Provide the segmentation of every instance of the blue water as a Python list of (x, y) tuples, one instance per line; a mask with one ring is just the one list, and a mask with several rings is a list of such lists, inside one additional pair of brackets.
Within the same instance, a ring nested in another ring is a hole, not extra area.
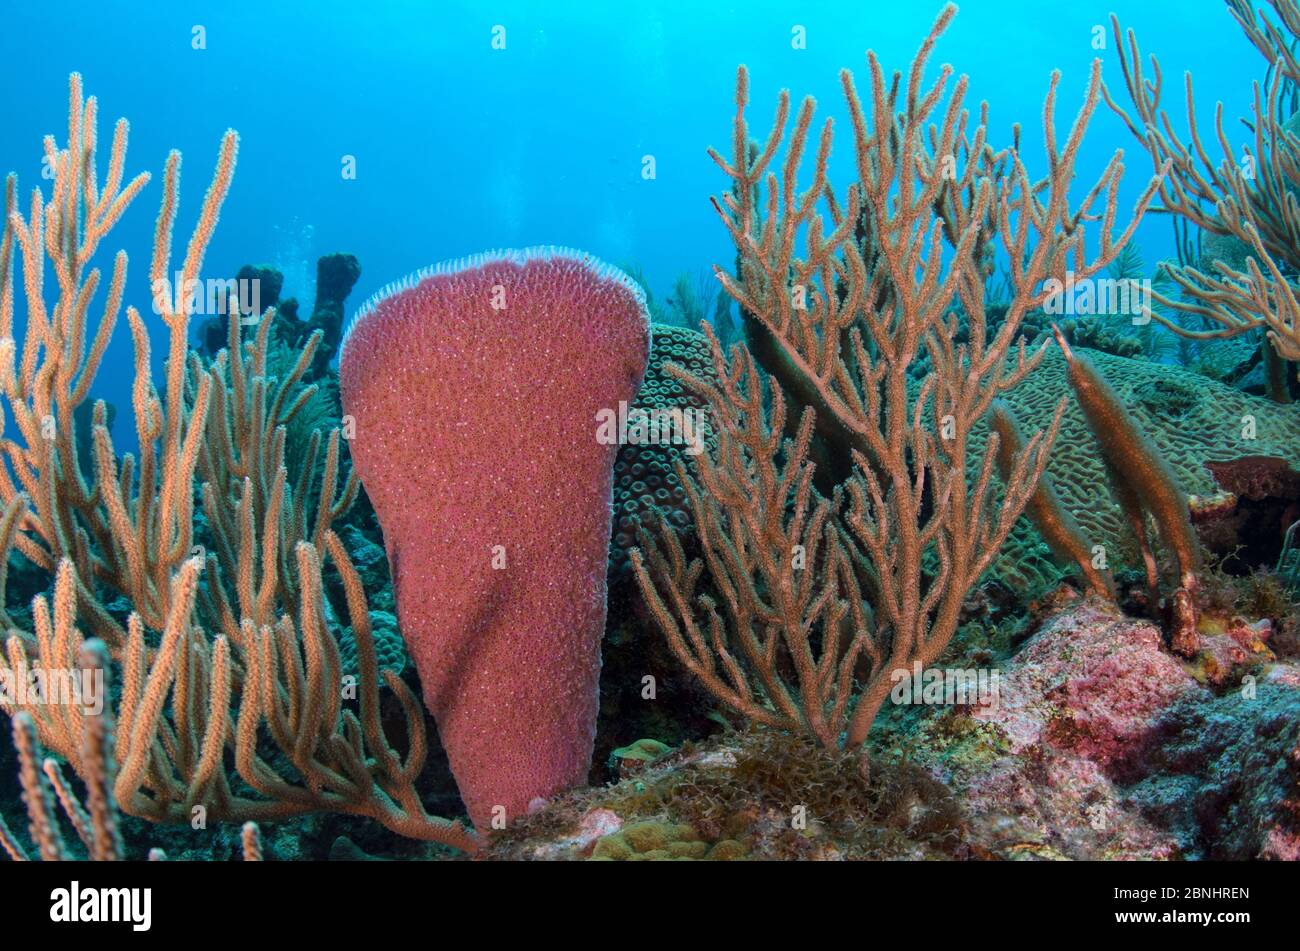
[[(315, 257), (334, 250), (357, 254), (364, 269), (350, 306), (393, 279), (430, 263), (494, 247), (559, 244), (585, 249), (614, 264), (638, 262), (657, 296), (666, 297), (676, 276), (735, 259), (729, 240), (707, 199), (727, 184), (704, 149), (729, 150), (736, 64), (750, 66), (753, 128), (765, 133), (781, 86), (817, 96), (824, 113), (840, 119), (832, 174), (843, 188), (852, 154), (837, 76), (841, 66), (856, 70), (860, 92), (868, 88), (864, 51), (873, 47), (888, 68), (905, 68), (942, 4), (931, 2), (704, 3), (699, 0), (648, 0), (638, 3), (496, 0), (490, 3), (321, 0), (310, 2), (65, 2), (5, 0), (0, 35), (0, 170), (17, 170), (24, 196), (39, 179), (42, 135), (66, 136), (66, 75), (79, 70), (100, 103), (102, 141), (119, 115), (132, 121), (128, 172), (151, 171), (156, 177), (103, 248), (101, 264), (120, 246), (132, 255), (128, 300), (148, 311), (146, 274), (162, 164), (171, 147), (184, 153), (176, 267), (225, 128), (242, 134), (238, 172), (203, 274), (228, 277), (244, 262), (272, 262), (286, 272), (286, 290), (310, 312)], [(1023, 124), (1030, 171), (1041, 173), (1041, 109), (1051, 69), (1062, 70), (1058, 126), (1063, 137), (1082, 99), (1090, 62), (1101, 55), (1107, 76), (1119, 83), (1114, 49), (1094, 50), (1093, 31), (1109, 7), (1090, 2), (968, 0), (936, 51), (930, 76), (946, 61), (970, 76), (970, 106), (988, 98), (994, 144), (1006, 143), (1012, 122)], [(1183, 68), (1194, 69), (1202, 122), (1221, 98), (1230, 117), (1247, 114), (1251, 80), (1262, 77), (1264, 64), (1218, 1), (1113, 0), (1109, 6), (1165, 64), (1170, 107), (1180, 116)], [(1090, 183), (1117, 146), (1130, 155), (1122, 202), (1126, 210), (1151, 171), (1149, 161), (1103, 104), (1096, 115), (1077, 171)], [(131, 348), (123, 324), (94, 391), (126, 406)], [(1148, 264), (1174, 253), (1168, 220), (1149, 216), (1137, 239)], [(116, 426), (119, 445), (130, 446), (129, 411)], [(792, 49), (794, 27), (806, 28), (807, 49)], [(495, 26), (505, 27), (505, 50), (491, 48)], [(344, 156), (355, 156), (356, 179), (342, 176)], [(641, 177), (646, 155), (654, 155), (656, 178)], [(194, 27), (203, 27), (206, 49), (193, 49)], [(158, 322), (153, 354), (160, 360), (162, 328)]]

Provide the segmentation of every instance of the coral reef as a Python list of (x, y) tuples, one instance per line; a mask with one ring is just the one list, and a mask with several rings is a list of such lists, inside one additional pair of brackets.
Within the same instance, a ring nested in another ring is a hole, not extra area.
[(1185, 858), (1219, 860), (1270, 859), (1300, 862), (1300, 758), (1297, 754), (1296, 724), (1300, 722), (1300, 674), (1293, 668), (1274, 668), (1261, 676), (1253, 692), (1238, 691), (1211, 698), (1200, 692), (1176, 702), (1159, 724), (1165, 738), (1143, 758), (1138, 778), (1127, 785), (1126, 797), (1141, 814), (1170, 831)]
[(943, 786), (926, 773), (894, 758), (885, 759), (866, 777), (854, 752), (826, 750), (810, 736), (758, 728), (665, 752), (613, 785), (567, 793), (492, 840), (484, 854), (495, 859), (631, 861), (678, 860), (729, 861), (757, 860), (934, 859), (985, 857), (965, 842), (965, 822), (960, 805)]
[[(55, 797), (66, 820), (71, 824), (91, 861), (120, 861), (127, 857), (119, 828), (120, 819), (114, 794), (116, 771), (113, 751), (115, 726), (109, 701), (111, 666), (108, 650), (101, 640), (93, 639), (82, 643), (78, 660), (80, 670), (92, 675), (90, 692), (82, 696), (87, 712), (83, 719), (81, 745), (84, 767), (82, 773), (87, 794), (84, 805), (78, 800), (55, 758), (45, 758), (38, 770), (40, 755), (35, 721), (24, 711), (13, 716), (12, 729), (29, 821), (29, 835), (44, 861), (65, 861), (74, 857), (62, 834), (54, 808)], [(240, 833), (244, 861), (263, 861), (263, 849), (260, 828), (252, 821), (245, 823)], [(25, 849), (0, 816), (0, 845), (15, 862), (30, 860)], [(148, 854), (149, 861), (166, 860), (167, 854), (160, 848), (151, 848)]]
[[(56, 760), (46, 759), (38, 770), (39, 746), (35, 721), (27, 712), (15, 714), (12, 725), (14, 745), (19, 754), (21, 779), (30, 823), (30, 837), (38, 846), (43, 861), (62, 861), (68, 855), (53, 807), (51, 791), (56, 792), (60, 806), (93, 860), (120, 860), (124, 855), (113, 791), (116, 770), (113, 757), (114, 727), (108, 704), (109, 655), (103, 641), (89, 640), (81, 646), (78, 669), (95, 675), (89, 694), (83, 697), (88, 714), (84, 716), (80, 744), (86, 767), (83, 771), (88, 799), (84, 806), (73, 796)], [(0, 817), (0, 844), (16, 861), (27, 860), (27, 854)]]
[[(849, 182), (831, 181), (832, 121), (781, 91), (772, 127), (753, 135), (748, 68), (738, 68), (729, 148), (709, 153), (726, 178), (712, 204), (736, 252), (709, 272), (687, 267), (657, 300), (634, 264), (619, 272), (586, 253), (554, 247), (492, 252), (432, 267), (384, 289), (344, 321), (362, 267), (349, 253), (318, 257), (315, 304), (299, 315), (306, 251), (285, 268), (247, 264), (230, 280), (202, 274), (235, 175), (240, 139), (228, 130), (177, 263), (181, 156), (166, 157), (147, 271), (153, 309), (132, 307), (127, 253), (105, 251), (150, 176), (127, 174), (127, 123), (99, 142), (98, 104), (70, 77), (67, 141), (45, 138), (42, 186), (21, 202), (15, 174), (5, 180), (0, 254), (0, 698), (13, 742), (0, 744), (0, 854), (12, 859), (741, 861), (794, 860), (1300, 860), (1300, 231), (1300, 0), (1228, 0), (1229, 13), (1267, 63), (1239, 143), (1221, 115), (1198, 129), (1191, 76), (1186, 79), (1187, 133), (1168, 113), (1162, 71), (1111, 18), (1122, 82), (1106, 86), (1094, 61), (1077, 118), (1057, 131), (1059, 74), (1049, 80), (1041, 117), (1044, 172), (1031, 173), (1019, 126), (994, 144), (987, 103), (969, 104), (967, 78), (933, 59), (957, 8), (944, 6), (906, 71), (888, 73), (870, 50), (864, 74), (842, 70)], [(1123, 154), (1085, 155), (1086, 131), (1106, 105), (1139, 143), (1155, 174), (1122, 216)], [(1173, 222), (1176, 258), (1148, 269), (1131, 238), (1149, 209)], [(129, 396), (97, 401), (112, 336), (121, 321), (130, 333)]]
[(1189, 656), (1197, 651), (1194, 595), (1197, 591), (1200, 562), (1199, 544), (1193, 532), (1188, 499), (1180, 490), (1172, 469), (1152, 442), (1141, 432), (1114, 389), (1084, 356), (1076, 356), (1058, 331), (1057, 338), (1067, 363), (1068, 378), (1098, 446), (1107, 471), (1109, 485), (1128, 522), (1142, 554), (1151, 603), (1158, 603), (1159, 578), (1155, 557), (1147, 534), (1147, 515), (1151, 516), (1166, 547), (1173, 553), (1177, 566), (1177, 590), (1171, 595), (1170, 606), (1174, 616), (1172, 637), (1175, 650)]
[(344, 324), (343, 319), (345, 302), (360, 276), (362, 268), (354, 255), (336, 252), (320, 258), (317, 263), (316, 297), (312, 312), (303, 328), (302, 338), (320, 332), (321, 344), (313, 358), (311, 377), (321, 377), (337, 354), (342, 341)]
[(970, 710), (933, 710), (918, 725), (899, 725), (890, 739), (905, 746), (913, 761), (932, 770), (964, 803), (974, 837), (997, 855), (1048, 858), (1226, 858), (1287, 857), (1300, 841), (1294, 810), (1297, 766), (1290, 752), (1300, 738), (1296, 707), (1300, 700), (1300, 684), (1294, 664), (1277, 664), (1266, 649), (1241, 649), (1222, 693), (1196, 679), (1197, 662), (1180, 662), (1165, 651), (1160, 630), (1092, 602), (1079, 604), (1047, 619), (1007, 666), (996, 703)]
[(283, 298), (284, 274), (270, 265), (245, 265), (239, 269), (230, 285), (232, 300), (228, 305), (222, 300), (220, 312), (202, 321), (197, 330), (199, 352), (213, 358), (224, 347), (229, 336), (228, 315), (237, 312), (246, 324), (256, 324), (264, 311), (272, 311), (272, 352), (291, 355), (290, 363), (313, 336), (319, 335), (311, 363), (303, 375), (306, 382), (324, 385), (330, 378), (327, 370), (336, 355), (342, 338), (345, 303), (362, 272), (355, 255), (334, 252), (318, 259), (315, 302), (307, 320), (299, 319), (297, 298)]
[(430, 270), (391, 288), (362, 308), (347, 332), (340, 360), (343, 406), (357, 422), (352, 456), (384, 530), (401, 626), (469, 815), (482, 830), (524, 813), (531, 801), (585, 781), (594, 745), (601, 643), (605, 622), (612, 472), (619, 435), (601, 422), (632, 401), (645, 371), (650, 332), (640, 290), (627, 277), (579, 252), (538, 249), (487, 255)]
[[(1067, 598), (1033, 628), (1015, 655), (1003, 662), (998, 690), (985, 701), (957, 707), (889, 706), (871, 740), (877, 765), (866, 778), (854, 753), (824, 750), (810, 737), (760, 727), (675, 750), (637, 743), (617, 784), (567, 793), (497, 837), (485, 848), (488, 857), (522, 859), (666, 860), (695, 858), (806, 859), (912, 858), (1032, 860), (1296, 858), (1300, 780), (1300, 670), (1293, 660), (1279, 661), (1255, 633), (1206, 633), (1203, 654), (1184, 662), (1167, 653), (1162, 633), (1150, 622), (1123, 617), (1112, 605)], [(1212, 657), (1227, 658), (1229, 665), (1212, 683), (1201, 677)]]

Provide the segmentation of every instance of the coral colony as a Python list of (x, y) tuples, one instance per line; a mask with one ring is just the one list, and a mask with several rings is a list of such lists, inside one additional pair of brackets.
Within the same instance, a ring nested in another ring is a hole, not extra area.
[[(709, 151), (724, 183), (704, 215), (735, 247), (704, 292), (686, 275), (666, 299), (647, 292), (639, 271), (559, 246), (484, 252), (401, 278), (346, 317), (361, 265), (348, 254), (320, 259), (314, 307), (301, 313), (277, 269), (249, 265), (232, 278), (202, 273), (235, 174), (240, 137), (225, 133), (181, 261), (174, 260), (181, 155), (166, 157), (149, 263), (155, 320), (136, 310), (114, 230), (151, 178), (129, 168), (124, 119), (102, 140), (98, 102), (71, 76), (66, 139), (44, 142), (50, 177), (25, 195), (9, 175), (0, 256), (0, 387), (5, 425), (0, 473), (0, 707), (9, 719), (21, 796), (0, 797), (0, 845), (12, 859), (121, 858), (839, 859), (846, 858), (1300, 859), (1300, 310), (1293, 276), (1300, 271), (1300, 145), (1287, 104), (1300, 84), (1296, 0), (1272, 0), (1268, 16), (1234, 0), (1227, 11), (1262, 55), (1244, 167), (1235, 123), (1200, 129), (1116, 19), (1078, 101), (1051, 76), (1040, 115), (1045, 156), (998, 137), (961, 77), (933, 58), (957, 10), (943, 8), (910, 65), (893, 74), (868, 51), (865, 73), (840, 72), (845, 122), (834, 129), (813, 100), (780, 92), (772, 125), (753, 127), (749, 70), (737, 70), (727, 147)], [(122, 316), (135, 357), (129, 408), (90, 395)], [(1109, 108), (1125, 132), (1137, 202), (1121, 209), (1122, 152), (1081, 163), (1090, 123)], [(1156, 208), (1179, 222), (1179, 259), (1146, 269), (1133, 237)], [(855, 179), (831, 178), (831, 151), (850, 158)], [(114, 416), (136, 434), (126, 452)]]

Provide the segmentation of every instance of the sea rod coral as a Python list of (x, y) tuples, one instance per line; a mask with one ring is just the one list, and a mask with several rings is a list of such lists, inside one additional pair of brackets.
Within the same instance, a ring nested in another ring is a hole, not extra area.
[(1103, 87), (1105, 99), (1148, 153), (1155, 166), (1169, 169), (1159, 191), (1161, 205), (1153, 210), (1175, 215), (1206, 233), (1236, 239), (1244, 252), (1242, 261), (1210, 260), (1215, 274), (1201, 269), (1201, 262), (1162, 266), (1182, 295), (1175, 298), (1155, 291), (1152, 298), (1165, 309), (1200, 320), (1204, 326), (1184, 325), (1153, 310), (1151, 316), (1181, 336), (1202, 339), (1232, 337), (1262, 328), (1275, 358), (1300, 362), (1300, 302), (1292, 279), (1300, 263), (1300, 206), (1294, 198), (1300, 183), (1300, 139), (1296, 139), (1294, 118), (1280, 105), (1285, 91), (1300, 82), (1296, 43), (1300, 36), (1300, 5), (1294, 0), (1269, 0), (1279, 21), (1275, 24), (1254, 11), (1249, 0), (1227, 0), (1231, 14), (1270, 67), (1266, 83), (1254, 83), (1251, 115), (1245, 126), (1252, 132), (1239, 159), (1225, 130), (1222, 104), (1216, 110), (1212, 136), (1219, 149), (1218, 159), (1212, 159), (1197, 121), (1192, 73), (1185, 75), (1186, 141), (1179, 134), (1164, 105), (1164, 78), (1158, 59), (1150, 57), (1151, 75), (1144, 73), (1140, 48), (1132, 29), (1124, 33), (1116, 16), (1110, 18), (1126, 92), (1134, 110), (1132, 115)]
[[(285, 457), (286, 429), (314, 392), (300, 382), (320, 340), (313, 334), (283, 379), (266, 370), (272, 312), (261, 316), (253, 342), (243, 341), (241, 321), (230, 320), (228, 348), (207, 364), (189, 350), (190, 295), (157, 295), (154, 302), (168, 336), (164, 390), (159, 394), (150, 376), (150, 336), (145, 317), (131, 305), (125, 309), (136, 353), (132, 398), (140, 453), (119, 455), (108, 432), (104, 403), (93, 411), (94, 479), (85, 479), (77, 454), (75, 411), (85, 401), (124, 302), (128, 256), (117, 252), (102, 316), (87, 344), (100, 271), (91, 264), (98, 247), (149, 179), (142, 173), (123, 187), (128, 127), (124, 120), (115, 127), (105, 179), (97, 175), (96, 100), (83, 98), (80, 76), (71, 77), (68, 142), (62, 149), (48, 136), (44, 148), (55, 178), (49, 199), (34, 189), (28, 216), (19, 213), (14, 175), (7, 181), (5, 229), (0, 249), (0, 392), (13, 429), (0, 445), (9, 466), (0, 470), (0, 562), (17, 551), (53, 578), (53, 594), (33, 600), (31, 630), (5, 611), (6, 640), (0, 671), (18, 683), (33, 669), (75, 671), (86, 632), (103, 641), (120, 671), (113, 796), (123, 812), (155, 821), (249, 821), (323, 810), (367, 816), (404, 835), (474, 849), (477, 839), (459, 824), (427, 815), (413, 786), (427, 752), (418, 701), (390, 671), (382, 675), (405, 713), (408, 752), (400, 757), (380, 721), (379, 679), (362, 584), (331, 524), (350, 506), (359, 486), (341, 471), (340, 434), (313, 434), (303, 460)], [(80, 704), (9, 692), (2, 703), (7, 715), (29, 717), (41, 740), (85, 781), (96, 768), (81, 744), (86, 715)], [(238, 141), (233, 130), (223, 138), (217, 166), (179, 271), (183, 288), (196, 281), (233, 175)], [(339, 571), (357, 646), (359, 678), (346, 697), (321, 574), (327, 560)], [(180, 155), (167, 158), (149, 276), (154, 287), (171, 272), (172, 233), (178, 211)], [(13, 252), (21, 256), (27, 320), (21, 348), (14, 339)], [(57, 282), (55, 304), (47, 306), (44, 282), (47, 262)]]
[(343, 341), (340, 366), (343, 406), (357, 422), (352, 454), (384, 531), (401, 626), (460, 791), (477, 828), (494, 828), (522, 814), (532, 801), (586, 781), (593, 750), (604, 626), (615, 440), (600, 439), (597, 420), (633, 400), (645, 372), (650, 328), (641, 291), (628, 277), (580, 252), (541, 248), (488, 254), (434, 268), (386, 290), (360, 310)]
[(1158, 603), (1158, 579), (1156, 559), (1147, 531), (1147, 517), (1150, 513), (1166, 547), (1174, 554), (1178, 568), (1178, 587), (1170, 600), (1175, 613), (1174, 649), (1189, 656), (1196, 651), (1194, 594), (1198, 591), (1199, 546), (1193, 530), (1187, 495), (1181, 492), (1173, 470), (1152, 441), (1141, 430), (1115, 390), (1085, 356), (1075, 354), (1059, 330), (1054, 328), (1061, 349), (1066, 358), (1068, 379), (1095, 438), (1109, 477), (1110, 486), (1135, 538), (1143, 560), (1152, 607)]
[[(813, 734), (825, 746), (860, 747), (894, 684), (893, 672), (934, 663), (952, 638), (965, 595), (993, 559), (1032, 496), (1046, 464), (1064, 403), (1046, 428), (1030, 436), (997, 488), (998, 435), (990, 435), (982, 459), (968, 454), (968, 436), (998, 398), (1031, 375), (1044, 356), (1014, 343), (1026, 313), (1046, 300), (1048, 278), (1087, 278), (1116, 260), (1157, 188), (1155, 179), (1142, 191), (1128, 225), (1115, 232), (1123, 153), (1114, 155), (1072, 208), (1070, 194), (1080, 145), (1101, 97), (1100, 62), (1094, 62), (1084, 105), (1063, 142), (1054, 129), (1059, 73), (1051, 78), (1043, 113), (1048, 174), (1034, 180), (1021, 161), (1018, 141), (998, 152), (988, 142), (986, 105), (973, 125), (964, 101), (968, 82), (945, 65), (928, 88), (922, 79), (933, 48), (957, 10), (942, 11), (905, 77), (885, 74), (874, 53), (867, 53), (870, 85), (865, 105), (848, 70), (841, 73), (855, 148), (857, 181), (838, 197), (827, 178), (833, 130), (828, 119), (816, 141), (812, 181), (801, 187), (799, 177), (813, 122), (814, 101), (805, 98), (789, 131), (789, 96), (782, 92), (769, 138), (752, 147), (746, 118), (748, 73), (739, 69), (732, 157), (713, 156), (734, 187), (714, 204), (739, 250), (739, 276), (718, 272), (726, 292), (770, 334), (787, 374), (798, 378), (806, 407), (793, 438), (784, 438), (785, 377), (764, 379), (744, 345), (726, 354), (713, 342), (717, 387), (679, 370), (681, 380), (708, 399), (719, 448), (699, 459), (699, 477), (685, 480), (704, 557), (690, 561), (671, 532), (647, 532), (633, 561), (646, 601), (680, 661), (724, 704), (754, 721)], [(829, 413), (852, 454), (854, 472), (827, 498), (813, 489), (809, 448), (816, 417)], [(991, 331), (983, 295), (993, 241), (1009, 261), (1011, 296), (1002, 324)], [(1089, 258), (1084, 237), (1093, 218), (1100, 221), (1099, 246)], [(924, 352), (932, 370), (916, 385), (910, 371)], [(969, 321), (964, 343), (957, 343), (957, 304)], [(775, 161), (789, 135), (783, 164)]]
[[(98, 861), (119, 861), (127, 858), (119, 828), (120, 818), (113, 792), (117, 768), (113, 753), (115, 729), (111, 707), (106, 701), (110, 688), (111, 662), (105, 644), (96, 638), (82, 643), (78, 659), (81, 670), (100, 675), (90, 682), (96, 684), (93, 709), (83, 720), (81, 747), (86, 801), (79, 802), (56, 759), (50, 756), (41, 761), (35, 720), (25, 711), (13, 716), (12, 731), (20, 765), (19, 774), (29, 821), (29, 835), (44, 861), (64, 861), (77, 856), (63, 837), (54, 802), (72, 827), (90, 859)], [(261, 831), (251, 820), (240, 830), (244, 861), (262, 861)], [(15, 861), (27, 861), (31, 858), (0, 815), (0, 847)], [(149, 850), (149, 861), (166, 860), (167, 854), (157, 847)]]

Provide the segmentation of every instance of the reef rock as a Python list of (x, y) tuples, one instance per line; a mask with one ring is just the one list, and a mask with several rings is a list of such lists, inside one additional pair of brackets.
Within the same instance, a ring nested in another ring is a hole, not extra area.
[[(1120, 616), (1086, 601), (1052, 618), (1027, 642), (1004, 673), (996, 702), (970, 710), (947, 709), (922, 721), (914, 738), (933, 771), (965, 803), (973, 840), (996, 855), (1082, 859), (1297, 857), (1300, 764), (1294, 753), (1300, 728), (1300, 670), (1221, 635), (1186, 664), (1168, 653), (1159, 630), (1148, 622)], [(1218, 639), (1231, 643), (1242, 652), (1230, 665), (1239, 680), (1219, 680), (1230, 691), (1219, 694), (1199, 676)]]
[[(644, 739), (618, 752), (620, 781), (613, 785), (570, 791), (492, 839), (487, 855), (498, 858), (627, 860), (684, 859), (961, 859), (1050, 860), (1300, 859), (1300, 664), (1276, 660), (1265, 644), (1268, 625), (1233, 622), (1204, 636), (1202, 650), (1187, 661), (1172, 655), (1159, 628), (1092, 599), (1057, 607), (999, 672), (998, 689), (969, 705), (917, 708), (900, 705), (887, 710), (873, 733), (870, 769), (864, 772), (851, 752), (820, 749), (811, 739), (759, 728), (672, 750)], [(1211, 681), (1204, 673), (1212, 664), (1224, 664), (1224, 675)]]
[(1198, 691), (1179, 701), (1166, 714), (1161, 726), (1166, 738), (1154, 748), (1137, 771), (1142, 776), (1125, 791), (1132, 806), (1173, 833), (1185, 857), (1216, 860), (1269, 859), (1300, 860), (1300, 751), (1297, 747), (1297, 732), (1300, 728), (1300, 671), (1289, 665), (1274, 665), (1243, 686), (1219, 697), (1207, 696), (1207, 691)]

